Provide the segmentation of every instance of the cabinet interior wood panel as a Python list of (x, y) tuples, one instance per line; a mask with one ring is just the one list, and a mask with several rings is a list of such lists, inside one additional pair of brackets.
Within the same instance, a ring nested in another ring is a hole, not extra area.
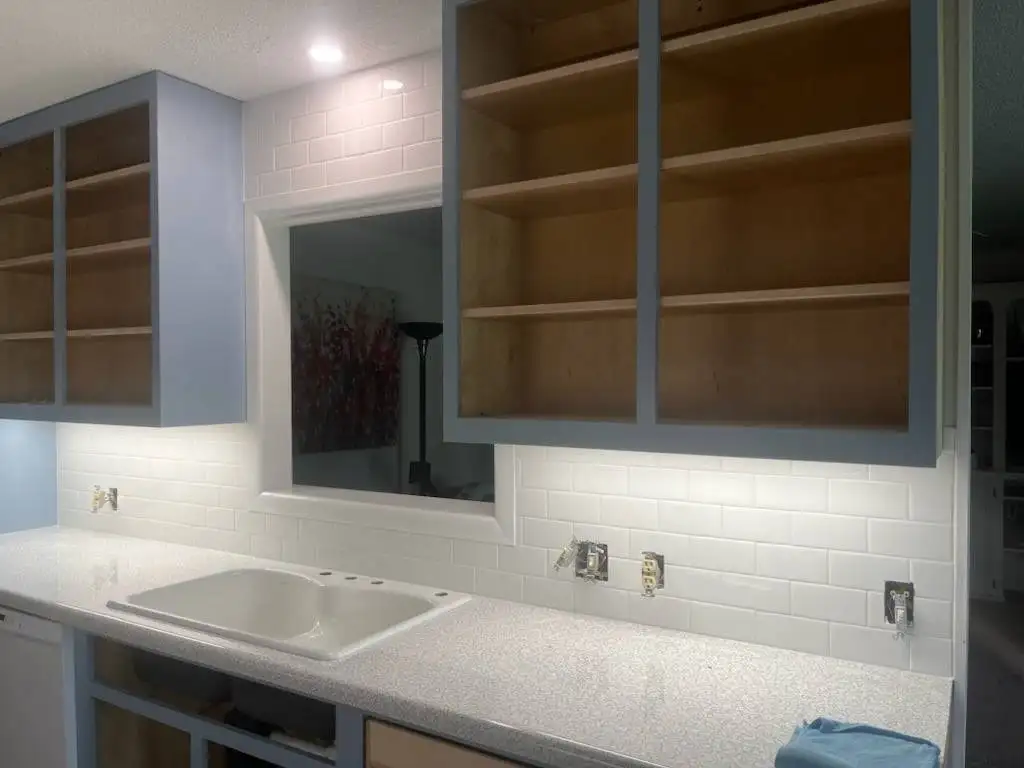
[(366, 768), (523, 768), (520, 765), (457, 745), (400, 728), (371, 720), (366, 724)]

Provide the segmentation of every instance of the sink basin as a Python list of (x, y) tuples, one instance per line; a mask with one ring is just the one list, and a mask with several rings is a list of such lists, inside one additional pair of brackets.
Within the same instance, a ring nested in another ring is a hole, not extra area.
[(414, 585), (334, 572), (314, 576), (285, 570), (249, 569), (228, 571), (138, 593), (122, 601), (110, 601), (110, 607), (213, 634), (321, 660), (334, 660), (415, 624), (434, 617), (468, 600), (468, 596)]

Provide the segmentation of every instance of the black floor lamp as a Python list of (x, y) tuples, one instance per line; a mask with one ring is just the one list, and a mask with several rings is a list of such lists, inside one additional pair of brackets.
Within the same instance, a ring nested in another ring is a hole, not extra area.
[(442, 335), (443, 329), (442, 323), (432, 322), (406, 322), (399, 325), (400, 330), (407, 336), (416, 341), (419, 360), (419, 456), (418, 461), (410, 462), (409, 482), (418, 487), (420, 496), (437, 496), (437, 490), (431, 479), (431, 466), (426, 457), (426, 405), (427, 383), (426, 358), (430, 341)]

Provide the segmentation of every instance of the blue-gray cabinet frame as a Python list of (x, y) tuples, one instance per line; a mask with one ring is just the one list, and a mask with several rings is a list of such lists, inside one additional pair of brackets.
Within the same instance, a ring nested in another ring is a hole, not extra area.
[(894, 431), (845, 428), (802, 428), (658, 423), (657, 411), (659, 290), (660, 98), (661, 44), (659, 2), (639, 1), (639, 154), (637, 268), (637, 420), (633, 423), (524, 418), (465, 417), (460, 414), (460, 341), (461, 307), (459, 289), (460, 211), (461, 200), (459, 143), (461, 96), (459, 69), (458, 9), (479, 0), (445, 0), (443, 25), (444, 237), (444, 433), (446, 441), (560, 446), (934, 467), (941, 445), (939, 326), (940, 86), (939, 3), (934, 0), (911, 0), (911, 108), (912, 118), (911, 169), (908, 430)]
[[(153, 426), (178, 426), (240, 422), (245, 420), (245, 305), (241, 102), (161, 73), (152, 72), (84, 95), (0, 125), (0, 148), (51, 132), (54, 137), (54, 341), (55, 402), (51, 404), (0, 404), (0, 419), (13, 419)], [(65, 131), (67, 127), (141, 104), (149, 104), (152, 309), (152, 404), (147, 406), (87, 405), (68, 403), (66, 371), (67, 354), (65, 192)]]

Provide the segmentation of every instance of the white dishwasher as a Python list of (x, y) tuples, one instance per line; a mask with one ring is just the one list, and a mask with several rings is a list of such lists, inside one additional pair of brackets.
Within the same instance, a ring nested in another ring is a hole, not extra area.
[(6, 768), (66, 768), (61, 637), (61, 625), (30, 615), (0, 607), (0, 764)]

